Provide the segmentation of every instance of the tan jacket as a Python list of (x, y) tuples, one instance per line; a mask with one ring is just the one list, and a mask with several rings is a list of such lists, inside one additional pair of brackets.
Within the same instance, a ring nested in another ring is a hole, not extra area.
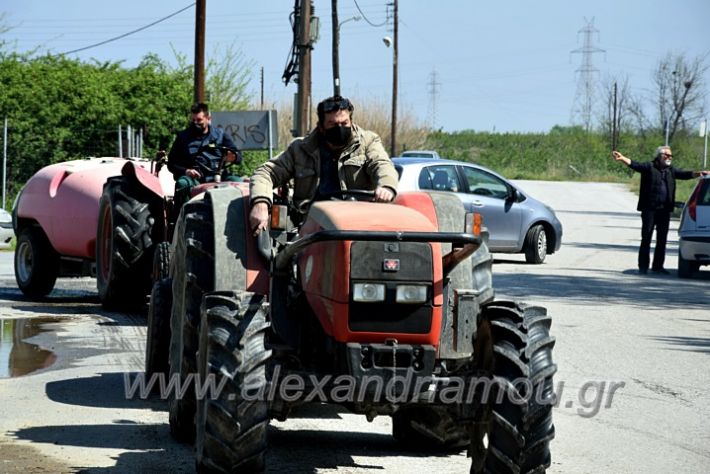
[[(297, 209), (303, 213), (307, 212), (316, 194), (319, 185), (320, 163), (318, 133), (317, 128), (304, 138), (295, 139), (283, 153), (265, 163), (255, 170), (250, 182), (251, 203), (266, 202), (271, 206), (273, 190), (293, 179), (293, 202)], [(338, 160), (338, 173), (341, 190), (356, 189), (373, 190), (377, 187), (387, 187), (396, 193), (398, 182), (398, 175), (378, 135), (353, 125), (353, 132), (350, 144), (342, 151)]]

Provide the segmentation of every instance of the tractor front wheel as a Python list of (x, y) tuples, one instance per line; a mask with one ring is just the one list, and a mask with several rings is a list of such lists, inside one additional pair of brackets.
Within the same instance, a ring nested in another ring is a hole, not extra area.
[(267, 395), (268, 391), (267, 368), (271, 355), (265, 344), (265, 337), (269, 328), (262, 296), (244, 292), (215, 292), (205, 295), (203, 302), (198, 361), (200, 381), (203, 387), (208, 383), (221, 388), (218, 392), (199, 397), (196, 418), (196, 463), (198, 472), (264, 472), (269, 418)]
[(181, 394), (172, 393), (169, 400), (169, 416), (170, 430), (173, 437), (180, 442), (193, 442), (195, 435), (195, 412), (196, 402), (194, 380), (197, 370), (197, 358), (202, 299), (205, 293), (214, 289), (214, 227), (211, 202), (205, 199), (197, 199), (185, 204), (177, 224), (177, 232), (173, 262), (173, 298), (170, 321), (170, 334), (171, 340), (169, 352), (171, 377), (178, 377), (185, 391)]
[[(543, 472), (551, 463), (549, 444), (554, 435), (552, 412), (555, 396), (553, 392), (553, 375), (556, 371), (556, 366), (552, 361), (552, 350), (555, 340), (549, 334), (551, 319), (541, 307), (524, 307), (513, 302), (496, 301), (483, 307), (474, 347), (474, 365), (478, 374), (486, 376), (489, 384), (484, 387), (477, 417), (470, 426), (471, 442), (469, 452), (473, 458), (472, 473), (495, 472), (500, 474)], [(487, 436), (487, 447), (483, 441)]]
[(145, 371), (147, 378), (156, 373), (161, 373), (167, 376), (169, 371), (170, 320), (171, 315), (172, 283), (171, 278), (164, 278), (155, 282), (152, 289), (147, 318), (147, 333), (145, 367)]

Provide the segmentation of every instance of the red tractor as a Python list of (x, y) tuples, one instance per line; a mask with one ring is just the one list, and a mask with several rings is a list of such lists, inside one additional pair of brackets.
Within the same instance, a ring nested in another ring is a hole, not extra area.
[[(164, 330), (148, 331), (149, 357), (153, 371), (169, 370), (171, 376), (191, 387), (183, 393), (173, 393), (169, 402), (170, 428), (175, 438), (196, 443), (197, 472), (263, 472), (268, 455), (267, 427), (271, 418), (283, 420), (299, 405), (309, 402), (337, 403), (371, 419), (378, 415), (391, 416), (394, 437), (405, 444), (467, 449), (473, 460), (471, 472), (540, 472), (550, 465), (549, 441), (553, 438), (552, 405), (554, 401), (551, 320), (545, 309), (494, 299), (491, 283), (491, 258), (478, 231), (480, 220), (467, 213), (455, 195), (433, 192), (400, 193), (392, 204), (330, 200), (315, 202), (301, 224), (294, 227), (286, 206), (273, 205), (270, 231), (253, 238), (248, 225), (249, 197), (246, 187), (218, 186), (192, 199), (183, 208), (175, 228), (168, 276), (155, 282), (152, 301), (155, 328), (170, 319), (170, 342)], [(348, 191), (342, 197), (368, 198), (368, 191)], [(209, 379), (215, 382), (216, 392), (200, 393)], [(170, 359), (154, 364), (167, 349)]]

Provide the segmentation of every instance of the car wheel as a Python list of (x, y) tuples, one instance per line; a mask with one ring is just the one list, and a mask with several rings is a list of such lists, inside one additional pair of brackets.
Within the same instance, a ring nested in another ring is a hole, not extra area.
[(543, 263), (547, 254), (547, 236), (543, 225), (539, 224), (530, 228), (525, 238), (524, 249), (527, 263), (539, 264)]
[(14, 259), (16, 280), (19, 288), (26, 296), (37, 298), (43, 297), (51, 292), (55, 284), (59, 271), (59, 256), (50, 243), (43, 231), (38, 227), (27, 227), (20, 232), (17, 242)]
[(681, 278), (690, 278), (695, 271), (699, 270), (699, 264), (696, 262), (684, 259), (679, 252), (678, 261), (678, 276)]

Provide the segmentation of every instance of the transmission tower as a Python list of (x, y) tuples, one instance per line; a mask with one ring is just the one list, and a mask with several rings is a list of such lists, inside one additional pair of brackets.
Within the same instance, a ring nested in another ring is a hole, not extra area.
[(437, 75), (436, 70), (432, 70), (430, 74), (430, 79), (428, 83), (428, 91), (430, 95), (429, 114), (430, 122), (432, 130), (436, 129), (437, 121), (437, 102), (438, 88), (441, 84), (437, 79)]
[(585, 18), (586, 26), (577, 32), (584, 34), (584, 43), (583, 47), (571, 51), (572, 54), (578, 53), (582, 53), (582, 64), (575, 72), (578, 76), (577, 89), (574, 102), (573, 117), (580, 115), (583, 124), (588, 132), (591, 127), (592, 110), (594, 93), (594, 75), (600, 71), (592, 65), (593, 53), (605, 52), (605, 50), (596, 47), (592, 44), (594, 32), (598, 36), (599, 32), (594, 26), (594, 18), (589, 21)]

